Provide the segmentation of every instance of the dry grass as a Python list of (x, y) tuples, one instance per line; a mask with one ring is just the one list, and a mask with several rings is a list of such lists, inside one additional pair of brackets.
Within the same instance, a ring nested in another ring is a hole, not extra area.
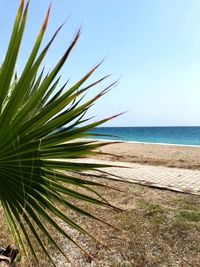
[[(111, 211), (101, 207), (97, 208), (86, 203), (81, 205), (88, 210), (98, 215), (105, 220), (122, 229), (121, 231), (109, 227), (103, 224), (89, 220), (71, 213), (71, 216), (84, 226), (99, 239), (111, 248), (111, 250), (86, 237), (77, 233), (66, 226), (63, 225), (84, 247), (92, 253), (99, 262), (99, 266), (111, 266), (115, 267), (120, 266), (135, 266), (140, 267), (149, 266), (167, 266), (176, 267), (200, 266), (200, 213), (199, 211), (200, 201), (199, 197), (140, 186), (121, 183), (107, 182), (110, 185), (119, 187), (124, 192), (118, 192), (111, 190), (101, 190), (101, 194), (109, 200), (113, 204), (125, 210), (124, 212)], [(92, 266), (90, 257), (82, 255), (79, 250), (70, 245), (70, 244), (59, 237), (57, 238), (64, 249), (77, 264), (77, 266)], [(0, 240), (0, 245), (5, 246), (11, 243), (11, 241), (1, 210), (0, 215), (0, 229), (1, 233)], [(54, 254), (54, 249), (47, 243), (49, 250), (57, 260), (57, 266), (64, 266), (62, 257), (58, 256)], [(17, 266), (23, 267), (36, 266), (28, 263), (23, 258)], [(41, 253), (40, 257), (43, 266), (50, 266)]]

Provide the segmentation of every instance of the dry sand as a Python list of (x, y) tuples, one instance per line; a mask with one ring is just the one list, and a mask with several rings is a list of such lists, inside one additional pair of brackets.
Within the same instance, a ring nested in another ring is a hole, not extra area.
[(115, 143), (111, 144), (99, 149), (101, 152), (111, 154), (109, 155), (105, 155), (97, 156), (97, 158), (109, 160), (130, 162), (134, 163), (134, 162), (142, 164), (158, 165), (163, 166), (184, 168), (193, 169), (200, 169), (200, 147), (190, 146), (169, 145), (155, 144), (143, 143), (125, 142), (121, 142), (116, 144)]

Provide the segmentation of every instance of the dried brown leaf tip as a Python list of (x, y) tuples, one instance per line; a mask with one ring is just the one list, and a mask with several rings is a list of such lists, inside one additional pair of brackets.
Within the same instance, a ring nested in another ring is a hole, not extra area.
[(23, 9), (24, 5), (24, 0), (21, 0), (19, 4), (18, 12), (19, 12)]
[(79, 28), (79, 29), (75, 35), (75, 36), (72, 42), (71, 46), (73, 46), (77, 41), (80, 36), (81, 32), (81, 28)]
[(48, 9), (43, 23), (41, 31), (44, 32), (48, 23), (48, 21), (50, 14), (52, 3), (53, 2), (51, 2)]
[(119, 113), (115, 115), (111, 116), (106, 119), (111, 120), (120, 116), (126, 113), (127, 112), (123, 112)]

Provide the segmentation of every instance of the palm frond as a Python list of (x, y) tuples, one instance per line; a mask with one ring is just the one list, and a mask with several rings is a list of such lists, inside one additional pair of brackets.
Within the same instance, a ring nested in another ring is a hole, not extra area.
[[(114, 117), (110, 117), (94, 122), (89, 122), (85, 115), (88, 109), (116, 83), (113, 83), (101, 91), (98, 95), (83, 103), (83, 97), (86, 91), (105, 80), (108, 76), (102, 78), (85, 87), (81, 87), (99, 66), (99, 64), (92, 68), (89, 72), (70, 88), (66, 89), (67, 83), (62, 86), (59, 85), (60, 77), (59, 72), (77, 41), (80, 35), (79, 29), (71, 43), (61, 58), (50, 72), (44, 75), (44, 68), (40, 70), (41, 65), (48, 50), (62, 26), (57, 30), (42, 52), (38, 54), (48, 21), (50, 10), (50, 6), (43, 23), (21, 75), (15, 76), (15, 66), (26, 22), (29, 2), (26, 4), (21, 0), (17, 13), (11, 37), (5, 59), (1, 67), (0, 78), (0, 135), (1, 139), (0, 148), (0, 198), (10, 230), (17, 245), (22, 248), (27, 255), (32, 255), (39, 265), (36, 249), (35, 241), (53, 263), (51, 257), (39, 232), (44, 234), (60, 253), (64, 254), (54, 237), (50, 234), (49, 225), (70, 241), (75, 244), (85, 253), (84, 249), (59, 225), (56, 218), (66, 223), (73, 228), (80, 232), (90, 236), (92, 235), (57, 207), (64, 206), (79, 214), (101, 221), (101, 219), (83, 209), (79, 204), (73, 204), (73, 199), (107, 207), (113, 207), (95, 191), (95, 187), (104, 185), (79, 176), (75, 171), (95, 170), (109, 165), (79, 162), (71, 160), (81, 158), (88, 154), (93, 153), (95, 149), (108, 143), (99, 144), (93, 141), (79, 141), (75, 139), (91, 135), (88, 131)], [(76, 190), (71, 187), (76, 185)], [(27, 251), (26, 244), (29, 248)]]

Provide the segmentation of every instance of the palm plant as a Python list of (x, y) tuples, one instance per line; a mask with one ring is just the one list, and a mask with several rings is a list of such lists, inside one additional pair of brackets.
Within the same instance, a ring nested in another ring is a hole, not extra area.
[[(32, 255), (39, 266), (39, 262), (35, 248), (35, 240), (47, 256), (52, 260), (41, 236), (46, 236), (59, 252), (64, 254), (54, 237), (53, 238), (48, 230), (52, 227), (70, 241), (83, 249), (59, 224), (52, 216), (60, 219), (82, 233), (91, 235), (61, 210), (58, 206), (62, 205), (75, 212), (97, 220), (101, 220), (73, 203), (70, 199), (87, 202), (110, 207), (108, 203), (98, 196), (95, 192), (93, 186), (104, 186), (103, 184), (79, 177), (75, 171), (95, 170), (106, 165), (83, 163), (71, 160), (83, 157), (106, 143), (97, 143), (93, 141), (75, 140), (89, 135), (88, 131), (97, 126), (111, 119), (111, 117), (95, 122), (90, 122), (83, 116), (95, 101), (106, 93), (114, 84), (110, 85), (93, 98), (83, 103), (82, 97), (88, 89), (103, 81), (106, 76), (82, 88), (83, 84), (99, 66), (99, 64), (93, 68), (81, 79), (70, 88), (66, 90), (66, 83), (59, 87), (60, 78), (58, 74), (60, 70), (78, 39), (81, 31), (78, 30), (70, 45), (52, 70), (44, 76), (44, 69), (41, 70), (41, 64), (49, 48), (62, 26), (58, 29), (44, 49), (39, 54), (39, 50), (48, 21), (50, 10), (49, 8), (42, 26), (23, 71), (19, 77), (15, 74), (15, 66), (26, 22), (29, 0), (25, 7), (24, 0), (21, 0), (16, 16), (11, 37), (5, 58), (0, 69), (0, 135), (1, 139), (0, 148), (0, 200), (10, 229), (15, 242), (24, 252), (27, 256)], [(82, 189), (87, 190), (88, 193), (83, 193)], [(70, 186), (76, 186), (76, 191)]]

